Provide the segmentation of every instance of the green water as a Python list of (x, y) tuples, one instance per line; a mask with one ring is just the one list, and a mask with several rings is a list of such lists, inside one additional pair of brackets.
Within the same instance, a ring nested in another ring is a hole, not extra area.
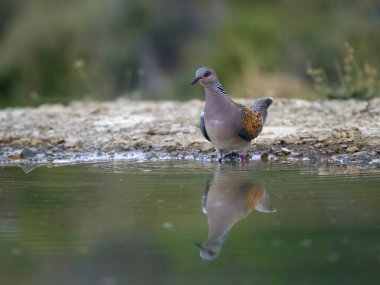
[[(128, 284), (379, 284), (380, 250), (380, 171), (362, 171), (352, 167), (251, 163), (245, 165), (174, 161), (170, 162), (138, 163), (134, 162), (113, 164), (109, 163), (53, 167), (40, 167), (26, 175), (20, 167), (0, 167), (0, 284), (55, 284), (94, 284), (105, 285)], [(202, 259), (195, 243), (205, 251)]]

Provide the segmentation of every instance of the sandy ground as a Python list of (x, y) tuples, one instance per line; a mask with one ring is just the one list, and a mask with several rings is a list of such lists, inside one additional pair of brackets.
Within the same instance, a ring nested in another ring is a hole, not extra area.
[[(109, 157), (113, 159), (121, 158), (150, 160), (155, 159), (211, 159), (215, 158), (213, 146), (202, 137), (198, 125), (204, 102), (196, 100), (185, 102), (164, 101), (160, 102), (132, 101), (125, 99), (119, 99), (111, 102), (74, 102), (67, 106), (59, 105), (44, 105), (37, 108), (11, 108), (0, 110), (0, 164), (7, 164), (15, 160), (30, 159), (37, 161), (61, 161), (66, 159), (85, 160), (90, 156), (100, 159)], [(320, 101), (314, 102), (292, 99), (276, 99), (270, 108), (267, 122), (262, 133), (252, 143), (249, 149), (250, 159), (273, 160), (319, 160), (344, 163), (354, 163), (380, 167), (380, 98), (369, 101)], [(251, 101), (237, 100), (248, 105)]]

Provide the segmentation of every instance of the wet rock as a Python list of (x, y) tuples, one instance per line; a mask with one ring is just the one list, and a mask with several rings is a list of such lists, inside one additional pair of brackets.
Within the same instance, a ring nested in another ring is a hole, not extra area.
[(302, 153), (297, 153), (292, 156), (295, 158), (300, 158), (304, 157), (304, 154)]
[(291, 151), (289, 149), (282, 147), (280, 151), (274, 151), (274, 155), (278, 156), (279, 157), (287, 156), (291, 154)]
[(144, 156), (144, 160), (152, 161), (160, 159), (159, 158), (159, 156), (154, 152), (149, 152), (151, 153), (146, 153)]
[(283, 155), (287, 155), (291, 154), (291, 151), (288, 149), (283, 147), (282, 149), (281, 147), (281, 152)]
[(7, 154), (7, 158), (17, 160), (19, 160), (21, 157), (20, 153), (13, 153), (8, 155)]
[(22, 149), (20, 156), (21, 159), (27, 159), (35, 157), (37, 154), (36, 152), (31, 149), (27, 147), (26, 147)]
[(265, 153), (262, 153), (260, 157), (261, 161), (266, 162), (268, 162), (269, 158), (269, 154), (267, 152), (263, 152)]

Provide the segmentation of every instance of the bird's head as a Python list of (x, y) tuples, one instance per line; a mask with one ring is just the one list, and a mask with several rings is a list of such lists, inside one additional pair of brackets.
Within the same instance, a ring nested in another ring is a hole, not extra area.
[(221, 251), (225, 238), (226, 239), (228, 232), (223, 235), (213, 239), (209, 239), (202, 245), (198, 243), (195, 243), (196, 248), (198, 248), (200, 253), (200, 257), (205, 260), (212, 260), (216, 258), (220, 255)]
[(208, 86), (213, 85), (219, 82), (219, 81), (215, 72), (212, 68), (208, 67), (201, 67), (196, 70), (195, 77), (191, 84), (192, 85), (193, 85), (197, 83), (204, 87)]
[(195, 243), (196, 248), (199, 249), (200, 255), (201, 258), (205, 260), (212, 260), (216, 258), (220, 255), (222, 244), (206, 245), (202, 245), (198, 243)]

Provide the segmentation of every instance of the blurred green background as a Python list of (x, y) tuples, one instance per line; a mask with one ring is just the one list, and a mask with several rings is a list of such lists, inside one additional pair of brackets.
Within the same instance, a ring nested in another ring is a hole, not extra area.
[(0, 107), (20, 105), (37, 105), (48, 102), (66, 102), (83, 99), (110, 100), (119, 96), (125, 96), (135, 99), (170, 99), (185, 100), (193, 98), (203, 99), (203, 95), (198, 88), (189, 88), (195, 69), (200, 66), (211, 66), (215, 68), (225, 88), (231, 96), (253, 98), (263, 96), (313, 98), (312, 79), (306, 73), (307, 64), (318, 67), (323, 67), (332, 82), (337, 80), (335, 69), (336, 61), (341, 58), (344, 43), (350, 43), (361, 63), (370, 62), (373, 67), (380, 67), (380, 1), (324, 0), (306, 1), (300, 0), (212, 1), (160, 0), (156, 1), (122, 0), (101, 1), (97, 0), (0, 0)]

